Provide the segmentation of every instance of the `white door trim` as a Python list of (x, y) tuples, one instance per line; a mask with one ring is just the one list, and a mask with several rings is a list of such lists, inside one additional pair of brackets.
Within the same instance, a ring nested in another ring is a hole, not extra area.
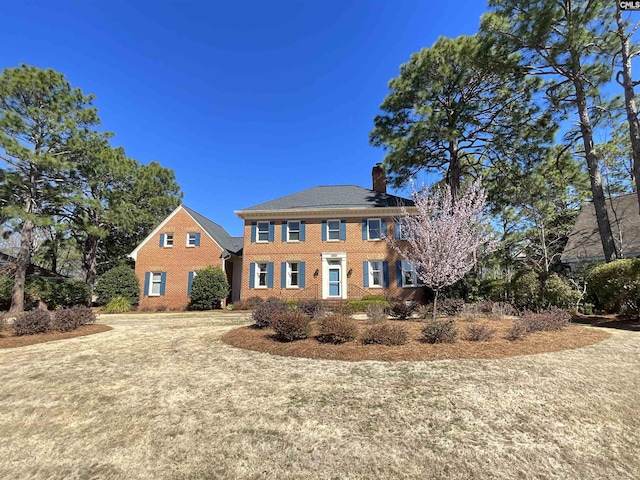
[[(346, 265), (347, 265), (346, 261), (347, 259), (346, 252), (330, 252), (326, 253), (322, 253), (322, 299), (335, 298), (347, 299), (347, 289), (346, 276), (347, 272)], [(341, 295), (339, 297), (329, 296), (329, 273), (330, 261), (339, 262), (340, 274), (340, 291)]]

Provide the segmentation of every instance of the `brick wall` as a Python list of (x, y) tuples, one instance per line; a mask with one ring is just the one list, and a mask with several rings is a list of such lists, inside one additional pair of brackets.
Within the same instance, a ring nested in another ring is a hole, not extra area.
[[(141, 287), (140, 308), (155, 309), (159, 307), (165, 307), (172, 310), (185, 308), (190, 300), (187, 292), (189, 272), (194, 271), (210, 266), (223, 268), (221, 256), (222, 250), (184, 210), (179, 209), (169, 221), (138, 251), (135, 269)], [(166, 272), (165, 294), (161, 296), (149, 296), (144, 292), (145, 272)], [(173, 232), (173, 246), (169, 248), (159, 246), (160, 234)], [(200, 245), (195, 247), (186, 247), (188, 233), (200, 233)]]
[[(346, 241), (322, 241), (322, 219), (306, 218), (305, 223), (305, 242), (282, 242), (282, 220), (275, 220), (274, 242), (270, 243), (251, 242), (251, 220), (245, 220), (244, 233), (242, 288), (241, 295), (243, 299), (255, 296), (266, 298), (273, 296), (289, 299), (322, 298), (322, 279), (323, 273), (322, 254), (332, 252), (346, 253), (347, 295), (349, 299), (357, 299), (365, 295), (382, 295), (398, 299), (422, 301), (424, 289), (420, 287), (416, 288), (397, 287), (396, 262), (401, 259), (387, 244), (384, 240), (366, 241), (362, 239), (362, 218), (346, 218)], [(363, 262), (373, 260), (387, 260), (389, 269), (389, 288), (365, 288)], [(294, 261), (305, 262), (305, 288), (281, 288), (281, 263)], [(273, 262), (273, 289), (250, 288), (250, 266), (251, 262)], [(393, 236), (393, 220), (387, 217), (387, 234)]]

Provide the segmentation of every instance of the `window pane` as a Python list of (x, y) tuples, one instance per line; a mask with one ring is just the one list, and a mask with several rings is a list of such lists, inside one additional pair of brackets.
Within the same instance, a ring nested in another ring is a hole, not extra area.
[(374, 220), (368, 220), (368, 229), (369, 239), (380, 239), (381, 237), (381, 222), (378, 218)]
[(259, 263), (257, 266), (257, 273), (258, 277), (257, 282), (258, 286), (267, 286), (267, 264), (265, 263)]
[(382, 286), (381, 262), (377, 261), (370, 262), (371, 280), (371, 286)]
[(267, 222), (258, 222), (257, 225), (257, 237), (258, 241), (269, 241), (269, 223)]
[(340, 223), (341, 222), (333, 220), (335, 221), (329, 221), (327, 222), (328, 232), (328, 236), (327, 236), (329, 240), (339, 240), (340, 238)]
[(293, 222), (288, 222), (288, 240), (291, 241), (299, 241), (299, 239), (300, 223), (297, 221), (291, 221)]
[(173, 245), (173, 234), (165, 234), (165, 246), (167, 246), (168, 247)]
[(151, 284), (151, 289), (150, 294), (153, 295), (160, 295), (161, 279), (161, 273), (152, 273)]
[(194, 233), (189, 233), (188, 236), (188, 245), (191, 246), (195, 246), (196, 242), (196, 234)]

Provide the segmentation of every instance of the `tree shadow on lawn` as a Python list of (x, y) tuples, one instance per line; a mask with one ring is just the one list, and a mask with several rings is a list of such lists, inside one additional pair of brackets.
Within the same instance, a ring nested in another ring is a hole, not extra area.
[(640, 318), (626, 315), (577, 315), (572, 318), (572, 322), (578, 324), (588, 325), (596, 327), (610, 328), (629, 331), (640, 332)]

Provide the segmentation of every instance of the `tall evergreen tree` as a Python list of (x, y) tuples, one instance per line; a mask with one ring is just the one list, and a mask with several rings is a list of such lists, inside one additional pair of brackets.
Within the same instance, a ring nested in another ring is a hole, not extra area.
[(70, 185), (68, 173), (70, 169), (69, 144), (73, 142), (78, 143), (87, 133), (89, 128), (99, 123), (96, 110), (92, 106), (92, 96), (85, 96), (80, 89), (73, 88), (62, 74), (49, 69), (45, 70), (23, 65), (17, 68), (5, 69), (0, 75), (0, 159), (2, 163), (3, 191), (10, 191), (13, 198), (3, 204), (3, 215), (18, 220), (20, 231), (20, 242), (10, 310), (14, 312), (23, 310), (25, 277), (32, 253), (33, 227), (53, 223), (52, 215), (62, 198), (67, 196)]
[(420, 170), (442, 172), (455, 201), (459, 195), (462, 177), (467, 174), (476, 174), (485, 165), (498, 158), (519, 156), (523, 149), (532, 149), (550, 140), (553, 132), (546, 123), (547, 119), (530, 100), (539, 81), (525, 75), (519, 65), (519, 58), (482, 36), (461, 36), (455, 39), (441, 37), (432, 46), (412, 55), (410, 61), (400, 67), (400, 75), (389, 82), (390, 92), (381, 105), (384, 113), (374, 118), (375, 127), (370, 135), (371, 143), (388, 151), (385, 160), (386, 168), (393, 176), (395, 186), (401, 186)]
[(606, 207), (599, 161), (594, 140), (594, 121), (603, 106), (599, 87), (611, 79), (612, 73), (610, 62), (606, 61), (607, 56), (616, 51), (615, 33), (615, 4), (606, 0), (540, 0), (533, 2), (525, 2), (514, 0), (490, 0), (491, 11), (483, 16), (482, 30), (522, 54), (524, 67), (533, 74), (545, 76), (548, 82), (546, 90), (547, 98), (555, 109), (574, 114), (578, 120), (580, 136), (582, 140), (582, 153), (586, 162), (599, 232), (606, 260), (610, 261), (618, 256)]

